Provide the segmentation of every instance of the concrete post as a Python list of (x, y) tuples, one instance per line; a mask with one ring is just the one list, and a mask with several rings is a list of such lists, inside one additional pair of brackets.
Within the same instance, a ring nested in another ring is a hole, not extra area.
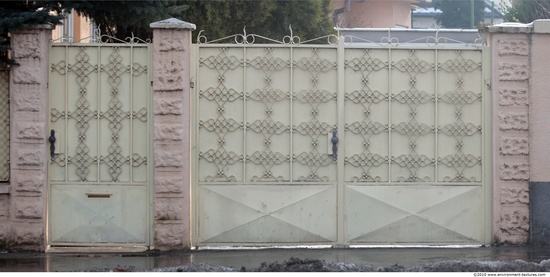
[(550, 135), (550, 108), (550, 74), (547, 69), (550, 62), (550, 53), (547, 47), (550, 43), (550, 20), (538, 20), (530, 24), (503, 24), (490, 27), (493, 64), (493, 79), (492, 86), (494, 94), (493, 104), (494, 172), (494, 196), (493, 201), (495, 242), (502, 243), (520, 244), (529, 242), (536, 245), (550, 245), (550, 219), (547, 215), (550, 205)]
[(0, 232), (4, 233), (6, 243), (11, 249), (45, 250), (46, 242), (46, 196), (48, 176), (47, 168), (48, 160), (48, 98), (49, 49), (52, 25), (41, 25), (11, 32), (11, 45), (15, 59), (19, 64), (11, 68), (10, 77), (10, 112), (11, 116), (10, 133), (10, 167), (9, 224), (1, 226)]
[(529, 227), (529, 200), (528, 193), (529, 171), (529, 47), (529, 35), (532, 29), (526, 25), (497, 25), (490, 28), (490, 45), (492, 49), (492, 57), (493, 127), (493, 242), (497, 244), (523, 244), (528, 241)]
[(550, 102), (550, 74), (548, 67), (550, 64), (550, 53), (547, 46), (550, 45), (550, 20), (537, 20), (533, 22), (533, 30), (531, 36), (530, 71), (529, 90), (529, 144), (531, 148), (530, 159), (530, 181), (529, 186), (530, 208), (530, 243), (536, 245), (550, 245), (550, 217), (547, 216), (550, 209)]
[(191, 32), (197, 27), (193, 24), (173, 18), (149, 24), (153, 31), (153, 76), (154, 150), (154, 185), (155, 189), (154, 198), (154, 241), (155, 247), (163, 250), (186, 249), (191, 247), (190, 202), (190, 123), (191, 116), (190, 105), (190, 68)]

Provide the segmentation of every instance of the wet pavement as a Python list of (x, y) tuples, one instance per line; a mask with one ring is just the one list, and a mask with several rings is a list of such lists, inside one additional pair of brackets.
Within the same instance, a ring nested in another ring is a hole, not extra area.
[(550, 247), (480, 247), (478, 248), (361, 248), (335, 249), (331, 248), (323, 249), (250, 249), (177, 251), (163, 252), (152, 251), (137, 253), (39, 253), (35, 252), (15, 253), (0, 252), (0, 272), (48, 272), (87, 271), (94, 268), (103, 267), (132, 267), (143, 270), (149, 270), (154, 268), (173, 267), (182, 265), (204, 263), (229, 267), (237, 269), (258, 267), (264, 262), (270, 263), (287, 261), (291, 258), (310, 259), (317, 259), (335, 263), (369, 264), (375, 267), (396, 265), (411, 266), (447, 261), (512, 261), (519, 260), (538, 263), (544, 260), (550, 259)]

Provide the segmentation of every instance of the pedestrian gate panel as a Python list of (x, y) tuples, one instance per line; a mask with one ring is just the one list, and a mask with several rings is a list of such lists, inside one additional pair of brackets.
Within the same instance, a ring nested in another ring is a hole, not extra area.
[(48, 231), (48, 245), (57, 245), (150, 245), (151, 170), (150, 155), (150, 98), (149, 45), (142, 44), (52, 44), (50, 57), (51, 67), (49, 87), (50, 95), (51, 159), (49, 164), (50, 180), (49, 184)]
[[(382, 245), (386, 244), (475, 245), (490, 243), (489, 158), (485, 144), (490, 128), (486, 122), (490, 100), (486, 88), (489, 72), (484, 47), (459, 45), (400, 45), (348, 44), (341, 39), (337, 44), (312, 45), (287, 43), (273, 44), (226, 44), (202, 43), (195, 45), (195, 137), (194, 205), (194, 244), (198, 246), (289, 245)], [(244, 35), (242, 42), (253, 37)]]

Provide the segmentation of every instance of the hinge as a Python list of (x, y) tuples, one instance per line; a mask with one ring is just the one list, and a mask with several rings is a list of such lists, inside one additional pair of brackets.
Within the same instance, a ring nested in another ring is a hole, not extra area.
[(190, 88), (194, 88), (195, 84), (194, 79), (195, 78), (191, 77), (190, 84)]
[(153, 81), (151, 79), (150, 84), (151, 88), (153, 85)]
[(492, 88), (490, 80), (486, 80), (485, 82), (488, 90), (492, 90)]

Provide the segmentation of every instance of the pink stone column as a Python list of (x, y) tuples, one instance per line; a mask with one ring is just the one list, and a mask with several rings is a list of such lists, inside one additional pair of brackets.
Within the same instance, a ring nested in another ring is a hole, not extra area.
[(550, 207), (550, 70), (549, 72), (550, 54), (548, 47), (550, 43), (550, 20), (537, 20), (530, 24), (503, 24), (490, 27), (493, 70), (492, 88), (493, 92), (493, 154), (494, 158), (493, 185), (494, 190), (493, 201), (493, 229), (495, 243), (523, 244), (528, 242), (535, 245), (550, 245), (550, 219), (547, 214)]
[(534, 182), (550, 182), (550, 87), (550, 52), (548, 47), (550, 44), (550, 20), (536, 20), (534, 24), (533, 32), (531, 40), (531, 64), (530, 87), (530, 114), (529, 114), (531, 134), (530, 140), (531, 148), (538, 151), (533, 151), (530, 155), (531, 166), (530, 171), (530, 180)]
[(154, 156), (154, 244), (156, 248), (163, 250), (189, 249), (191, 245), (190, 203), (190, 117), (190, 68), (191, 32), (197, 27), (193, 24), (173, 18), (153, 23), (149, 26), (153, 29), (153, 74)]
[(550, 52), (548, 48), (550, 44), (550, 20), (537, 20), (533, 22), (533, 30), (531, 36), (529, 94), (529, 145), (531, 150), (530, 155), (530, 181), (529, 185), (530, 227), (530, 243), (534, 245), (546, 246), (550, 245), (550, 218), (547, 213), (550, 208), (550, 73), (549, 69), (550, 61)]
[(10, 74), (10, 112), (11, 116), (10, 129), (10, 185), (9, 226), (3, 226), (7, 241), (13, 249), (45, 250), (46, 242), (46, 200), (48, 152), (49, 147), (47, 139), (49, 135), (48, 128), (48, 97), (49, 51), (52, 25), (40, 25), (33, 28), (18, 30), (11, 33), (11, 45), (15, 59), (19, 64), (12, 67)]
[(529, 215), (530, 145), (529, 138), (530, 130), (529, 125), (530, 117), (529, 112), (530, 86), (530, 37), (532, 30), (531, 25), (516, 25), (494, 26), (490, 28), (491, 36), (492, 62), (493, 74), (492, 82), (493, 100), (493, 233), (494, 243), (521, 244), (527, 243), (529, 238)]
[(531, 27), (525, 25), (509, 26), (497, 26), (490, 27), (490, 45), (492, 52), (492, 76), (493, 114), (493, 162), (493, 243), (522, 244), (527, 243), (529, 236), (529, 181), (530, 175), (529, 152), (529, 53), (530, 49), (529, 38)]

